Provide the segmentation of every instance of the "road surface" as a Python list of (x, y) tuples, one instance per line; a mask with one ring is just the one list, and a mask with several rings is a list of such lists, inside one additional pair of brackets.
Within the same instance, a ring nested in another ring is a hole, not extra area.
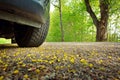
[(45, 42), (44, 44), (39, 47), (35, 48), (36, 47), (30, 48), (19, 48), (16, 44), (14, 45), (0, 45), (0, 80), (24, 80), (22, 79), (29, 80), (120, 80), (120, 43), (100, 42), (102, 43), (96, 42), (92, 43), (88, 43), (68, 42), (50, 42), (52, 43)]

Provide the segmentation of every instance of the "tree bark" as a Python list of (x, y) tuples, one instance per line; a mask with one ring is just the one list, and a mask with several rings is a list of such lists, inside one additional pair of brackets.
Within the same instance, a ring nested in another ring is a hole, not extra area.
[(106, 1), (102, 0), (99, 0), (100, 6), (100, 17), (101, 17), (99, 21), (96, 16), (91, 7), (89, 0), (84, 0), (85, 2), (86, 7), (87, 11), (90, 15), (92, 19), (94, 24), (96, 27), (96, 41), (107, 41), (107, 30), (108, 18), (109, 10), (108, 6), (109, 6), (107, 2), (107, 0)]

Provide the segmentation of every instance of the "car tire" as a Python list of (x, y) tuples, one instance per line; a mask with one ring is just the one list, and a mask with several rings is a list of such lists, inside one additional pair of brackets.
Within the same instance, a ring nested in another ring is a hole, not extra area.
[(48, 19), (45, 24), (39, 25), (42, 27), (38, 28), (24, 25), (16, 24), (14, 30), (15, 28), (15, 37), (16, 43), (17, 43), (19, 47), (37, 47), (41, 45), (44, 41), (47, 35), (49, 27), (49, 19)]

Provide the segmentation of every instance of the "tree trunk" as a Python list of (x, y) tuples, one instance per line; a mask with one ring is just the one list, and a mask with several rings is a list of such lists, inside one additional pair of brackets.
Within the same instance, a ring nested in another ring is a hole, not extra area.
[(60, 22), (61, 34), (61, 41), (64, 42), (64, 31), (62, 23), (62, 9), (61, 4), (61, 0), (59, 0), (59, 10), (60, 18)]
[(96, 35), (96, 41), (107, 41), (107, 30), (108, 18), (109, 10), (108, 6), (108, 2), (107, 1), (109, 0), (103, 1), (105, 0), (99, 0), (100, 6), (100, 17), (101, 17), (99, 21), (96, 16), (91, 7), (89, 0), (85, 0), (85, 3), (87, 11), (90, 15), (92, 19), (94, 24), (96, 27), (96, 32), (97, 30)]
[(107, 41), (107, 27), (106, 27), (101, 23), (99, 23), (101, 24), (96, 27), (97, 29), (96, 35), (96, 39), (97, 43), (99, 41), (103, 42), (101, 41)]

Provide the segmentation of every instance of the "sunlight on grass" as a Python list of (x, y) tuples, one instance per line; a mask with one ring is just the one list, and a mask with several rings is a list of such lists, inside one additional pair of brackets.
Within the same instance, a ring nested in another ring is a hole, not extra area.
[(11, 39), (0, 38), (0, 44), (10, 44), (11, 43)]

